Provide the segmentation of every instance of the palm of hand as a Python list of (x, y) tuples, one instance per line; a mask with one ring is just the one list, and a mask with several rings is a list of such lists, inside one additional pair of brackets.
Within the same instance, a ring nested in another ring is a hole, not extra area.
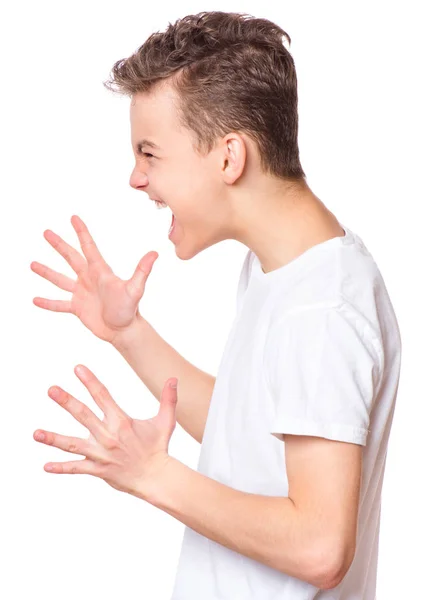
[(136, 298), (131, 298), (127, 290), (127, 282), (114, 275), (111, 270), (89, 275), (83, 281), (78, 278), (71, 301), (71, 310), (84, 324), (90, 330), (101, 339), (109, 341), (113, 334), (129, 326), (133, 321), (137, 307)]
[(145, 260), (148, 253), (139, 262), (131, 279), (127, 281), (118, 278), (103, 258), (85, 224), (79, 217), (73, 215), (71, 222), (78, 236), (84, 257), (52, 231), (47, 230), (44, 235), (47, 240), (65, 259), (76, 273), (77, 277), (76, 281), (37, 262), (31, 263), (31, 269), (60, 288), (73, 293), (70, 301), (34, 298), (34, 303), (41, 308), (61, 312), (73, 312), (98, 338), (111, 342), (116, 334), (128, 328), (139, 313), (137, 307), (144, 293), (145, 281), (152, 268), (151, 258), (157, 259), (157, 253)]

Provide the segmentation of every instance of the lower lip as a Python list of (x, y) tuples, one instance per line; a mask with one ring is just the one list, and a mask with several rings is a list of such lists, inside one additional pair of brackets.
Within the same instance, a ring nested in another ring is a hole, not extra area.
[(169, 239), (171, 239), (174, 232), (175, 226), (175, 222), (176, 220), (173, 213), (172, 217), (172, 221), (170, 229), (168, 235)]

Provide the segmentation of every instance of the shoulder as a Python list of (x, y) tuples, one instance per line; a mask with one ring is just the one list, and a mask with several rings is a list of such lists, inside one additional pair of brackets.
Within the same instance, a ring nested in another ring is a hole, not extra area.
[(284, 360), (297, 360), (301, 356), (301, 364), (307, 364), (315, 368), (316, 364), (326, 361), (333, 369), (342, 359), (352, 368), (362, 362), (366, 362), (375, 368), (379, 377), (384, 362), (382, 345), (370, 323), (355, 307), (346, 301), (340, 300), (331, 304), (318, 304), (296, 307), (274, 320), (269, 328), (265, 350), (267, 356), (275, 355)]

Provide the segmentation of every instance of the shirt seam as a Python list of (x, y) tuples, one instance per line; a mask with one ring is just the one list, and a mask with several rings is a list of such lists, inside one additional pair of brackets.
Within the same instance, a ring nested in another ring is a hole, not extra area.
[[(382, 383), (384, 370), (384, 361), (382, 347), (377, 337), (374, 336), (373, 329), (362, 317), (358, 316), (361, 320), (363, 324), (363, 331), (366, 340), (368, 340), (375, 351), (377, 359), (375, 363), (377, 382), (374, 392), (374, 402), (378, 394)], [(270, 327), (275, 327), (279, 325), (288, 317), (293, 315), (294, 316), (300, 313), (308, 310), (326, 308), (340, 308), (344, 305), (351, 306), (341, 295), (341, 301), (335, 301), (331, 304), (327, 302), (316, 303), (311, 305), (302, 306), (297, 308), (291, 309), (273, 323)], [(271, 397), (273, 396), (267, 370), (265, 367), (265, 360), (264, 362), (264, 378), (267, 390)], [(263, 357), (265, 357), (267, 349), (267, 344), (264, 345)]]

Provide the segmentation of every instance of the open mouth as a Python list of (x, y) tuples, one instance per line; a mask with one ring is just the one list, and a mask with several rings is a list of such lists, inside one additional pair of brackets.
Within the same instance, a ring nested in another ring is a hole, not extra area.
[[(162, 209), (168, 207), (168, 205), (164, 202), (160, 200), (153, 199), (154, 203), (155, 202), (157, 209)], [(173, 213), (172, 214), (172, 218), (170, 228), (168, 234), (168, 236), (170, 236), (174, 228), (175, 224), (175, 217)]]

